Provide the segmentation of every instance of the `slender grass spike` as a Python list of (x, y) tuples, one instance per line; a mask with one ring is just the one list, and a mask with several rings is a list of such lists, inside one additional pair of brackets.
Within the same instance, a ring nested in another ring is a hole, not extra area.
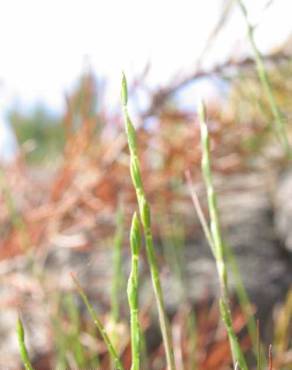
[(201, 101), (198, 107), (199, 120), (201, 133), (202, 159), (201, 163), (203, 176), (207, 192), (208, 206), (210, 217), (210, 230), (213, 248), (211, 247), (214, 254), (219, 280), (221, 293), (220, 306), (220, 312), (228, 334), (234, 366), (238, 363), (241, 370), (248, 370), (245, 359), (243, 355), (237, 338), (233, 328), (229, 302), (227, 269), (225, 261), (225, 247), (221, 232), (221, 228), (219, 220), (219, 214), (217, 206), (217, 199), (213, 184), (210, 153), (210, 142), (208, 130), (206, 122), (206, 115), (204, 103)]
[(25, 334), (22, 322), (20, 318), (20, 316), (17, 321), (17, 330), (18, 342), (20, 353), (21, 358), (24, 366), (26, 370), (33, 370), (33, 368), (29, 358), (28, 352), (26, 348), (25, 341)]
[(146, 198), (143, 186), (140, 167), (137, 150), (137, 142), (135, 129), (129, 116), (127, 107), (128, 97), (127, 81), (125, 76), (123, 73), (122, 77), (121, 92), (121, 96), (125, 126), (127, 137), (130, 154), (130, 171), (133, 183), (136, 193), (140, 216), (142, 224), (146, 247), (147, 257), (150, 269), (154, 293), (155, 295), (158, 312), (160, 325), (166, 357), (167, 366), (168, 370), (174, 370), (176, 369), (174, 357), (172, 337), (170, 326), (166, 313), (159, 273), (159, 270), (154, 247), (151, 226), (151, 221), (150, 208)]

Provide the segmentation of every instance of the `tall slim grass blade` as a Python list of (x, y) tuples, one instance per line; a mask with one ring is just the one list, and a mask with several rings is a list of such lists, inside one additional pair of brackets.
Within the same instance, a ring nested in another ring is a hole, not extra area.
[(77, 306), (74, 301), (72, 294), (67, 294), (64, 298), (64, 303), (65, 309), (69, 319), (71, 328), (70, 327), (70, 332), (68, 335), (68, 339), (69, 345), (72, 349), (72, 353), (75, 359), (76, 363), (80, 368), (84, 368), (86, 365), (86, 355), (84, 349), (80, 340), (81, 329), (80, 320), (80, 314)]
[(242, 370), (248, 370), (245, 359), (243, 355), (237, 338), (233, 328), (229, 302), (228, 283), (228, 276), (225, 258), (225, 246), (222, 236), (217, 205), (217, 199), (213, 184), (211, 165), (210, 146), (210, 140), (206, 120), (206, 115), (204, 103), (200, 102), (198, 109), (201, 134), (202, 160), (201, 163), (204, 182), (206, 187), (209, 213), (210, 217), (210, 235), (209, 237), (212, 241), (213, 247), (211, 246), (215, 259), (218, 275), (221, 293), (220, 308), (221, 316), (225, 325), (227, 332), (231, 349), (234, 367), (238, 364)]
[[(258, 357), (258, 345), (262, 346), (257, 337), (257, 326), (256, 321), (254, 317), (251, 313), (251, 303), (241, 277), (236, 259), (229, 245), (225, 243), (224, 244), (225, 253), (227, 262), (231, 269), (235, 280), (235, 288), (241, 309), (243, 310), (244, 315), (247, 322), (247, 330), (252, 342), (253, 351), (256, 357)], [(186, 177), (189, 190), (194, 206), (203, 230), (208, 243), (212, 250), (214, 256), (215, 256), (213, 239), (207, 221), (200, 204), (199, 199), (197, 195), (191, 179), (190, 172), (186, 172)]]
[(161, 285), (158, 265), (155, 252), (151, 227), (151, 220), (150, 209), (144, 190), (142, 181), (140, 165), (137, 150), (137, 142), (135, 129), (129, 116), (127, 107), (128, 97), (127, 81), (125, 76), (123, 73), (122, 80), (121, 93), (125, 126), (127, 137), (130, 154), (130, 171), (133, 183), (136, 193), (137, 200), (139, 208), (139, 212), (142, 224), (146, 247), (147, 257), (150, 268), (152, 283), (158, 311), (160, 326), (162, 334), (165, 351), (168, 370), (175, 370), (176, 368), (174, 358), (173, 345), (169, 322), (166, 314), (165, 307)]
[(243, 0), (237, 0), (239, 7), (240, 8), (244, 18), (247, 26), (248, 36), (255, 59), (258, 76), (264, 92), (266, 95), (274, 121), (276, 135), (283, 147), (284, 151), (288, 158), (291, 158), (291, 148), (289, 142), (286, 128), (284, 120), (280, 109), (275, 98), (273, 91), (271, 82), (267, 71), (260, 51), (255, 41), (254, 34), (254, 28), (249, 22), (247, 9), (245, 5)]
[(17, 332), (18, 342), (20, 353), (21, 358), (24, 366), (26, 370), (33, 370), (33, 368), (29, 358), (28, 352), (26, 348), (25, 341), (25, 334), (22, 322), (20, 318), (20, 316), (17, 321)]
[(87, 308), (89, 313), (103, 340), (107, 347), (109, 353), (116, 369), (119, 370), (124, 370), (124, 368), (118, 355), (104, 327), (98, 317), (93, 307), (90, 303), (84, 291), (76, 277), (72, 273), (71, 275), (78, 292)]

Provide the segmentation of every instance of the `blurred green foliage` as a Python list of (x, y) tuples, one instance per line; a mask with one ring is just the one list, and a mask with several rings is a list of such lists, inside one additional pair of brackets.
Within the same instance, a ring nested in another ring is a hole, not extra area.
[[(238, 72), (238, 76), (231, 81), (229, 99), (230, 108), (234, 122), (247, 131), (250, 130), (251, 134), (243, 142), (244, 147), (250, 151), (256, 153), (268, 144), (269, 146), (275, 130), (274, 125), (275, 120), (271, 111), (267, 97), (259, 82), (255, 68), (245, 68)], [(291, 127), (292, 108), (291, 104), (292, 82), (292, 64), (290, 59), (276, 63), (271, 60), (267, 64), (267, 69), (273, 93), (288, 137), (291, 137), (292, 132)]]
[(44, 161), (53, 159), (61, 153), (64, 145), (64, 131), (61, 118), (52, 114), (42, 105), (37, 105), (32, 111), (24, 113), (17, 109), (11, 109), (8, 115), (8, 118), (15, 132), (19, 143), (22, 147), (28, 161), (34, 163), (38, 163)]
[(19, 143), (20, 144), (28, 162), (34, 164), (52, 161), (62, 154), (66, 139), (73, 134), (78, 134), (83, 125), (90, 125), (91, 133), (96, 132), (98, 119), (98, 100), (97, 81), (95, 75), (88, 67), (77, 80), (75, 85), (70, 93), (65, 96), (65, 111), (59, 116), (47, 109), (45, 105), (41, 104), (36, 105), (35, 108), (29, 111), (23, 111), (14, 106), (8, 113), (8, 118), (14, 130)]

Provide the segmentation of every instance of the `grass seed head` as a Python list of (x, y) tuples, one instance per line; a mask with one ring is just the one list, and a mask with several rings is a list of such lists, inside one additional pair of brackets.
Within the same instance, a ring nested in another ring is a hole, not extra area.
[(122, 77), (121, 90), (121, 97), (122, 103), (125, 107), (127, 104), (128, 100), (128, 96), (127, 81), (124, 73), (122, 73)]

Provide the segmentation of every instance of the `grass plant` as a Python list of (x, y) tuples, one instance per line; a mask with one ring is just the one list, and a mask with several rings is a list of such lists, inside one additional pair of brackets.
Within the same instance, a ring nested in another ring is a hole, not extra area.
[(56, 358), (55, 356), (56, 369), (63, 370), (70, 368), (78, 368), (82, 369), (87, 368), (91, 368), (94, 362), (86, 349), (83, 345), (81, 340), (82, 336), (82, 323), (80, 313), (76, 304), (73, 294), (69, 293), (64, 295), (58, 294), (56, 296), (56, 310), (52, 316), (53, 335), (55, 339), (55, 344)]
[(221, 298), (219, 302), (221, 316), (226, 328), (229, 339), (232, 355), (234, 367), (238, 364), (241, 370), (248, 370), (247, 365), (235, 333), (233, 327), (229, 301), (228, 284), (228, 277), (227, 268), (225, 260), (225, 251), (224, 242), (222, 236), (217, 205), (217, 199), (213, 184), (210, 153), (210, 142), (206, 119), (205, 108), (203, 102), (201, 102), (198, 109), (201, 134), (202, 160), (202, 172), (207, 192), (208, 206), (210, 217), (210, 237), (212, 242), (211, 247), (216, 263), (219, 280), (221, 294)]
[(167, 220), (167, 216), (161, 220), (161, 224), (165, 223), (166, 227), (162, 231), (160, 236), (163, 249), (163, 255), (171, 271), (175, 276), (178, 280), (180, 284), (184, 294), (186, 297), (185, 286), (185, 273), (184, 269), (185, 265), (184, 256), (185, 238), (184, 231), (184, 227), (181, 221), (178, 217), (174, 220)]
[[(257, 326), (255, 318), (251, 311), (251, 303), (241, 277), (237, 262), (235, 257), (230, 246), (226, 243), (224, 243), (225, 254), (227, 262), (230, 267), (234, 277), (235, 281), (235, 288), (238, 299), (241, 307), (243, 311), (247, 322), (247, 326), (248, 332), (252, 342), (253, 351), (257, 359), (259, 355), (259, 342), (257, 332)], [(214, 250), (214, 246), (212, 236), (208, 224), (192, 182), (190, 172), (186, 172), (186, 177), (191, 197), (199, 220), (203, 230), (205, 236), (212, 251)], [(260, 347), (262, 347), (261, 343)]]
[(129, 115), (127, 106), (128, 100), (128, 94), (127, 83), (125, 75), (123, 73), (121, 94), (125, 126), (130, 154), (130, 168), (132, 180), (135, 189), (145, 240), (147, 256), (150, 269), (153, 287), (157, 305), (160, 325), (165, 351), (168, 370), (174, 370), (176, 369), (174, 357), (172, 337), (169, 321), (166, 314), (162, 289), (161, 285), (157, 260), (154, 247), (151, 225), (150, 207), (147, 201), (143, 186), (140, 167), (137, 150), (138, 149), (135, 129)]
[(68, 338), (69, 340), (69, 347), (72, 348), (72, 352), (77, 366), (82, 369), (87, 365), (86, 357), (84, 349), (80, 341), (81, 328), (80, 317), (78, 309), (75, 302), (74, 303), (74, 298), (72, 294), (66, 294), (64, 301), (65, 309), (68, 314), (70, 323), (70, 330)]
[(4, 169), (0, 166), (0, 189), (3, 193), (4, 201), (10, 216), (10, 219), (14, 228), (19, 232), (21, 244), (22, 251), (28, 251), (30, 247), (30, 242), (27, 228), (25, 223), (21, 215), (17, 210), (14, 200), (13, 195), (6, 180), (5, 175)]
[(102, 338), (107, 348), (115, 367), (115, 369), (120, 370), (124, 370), (124, 368), (115, 348), (110, 339), (104, 327), (98, 317), (93, 307), (90, 303), (84, 291), (76, 277), (72, 274), (71, 275), (78, 292), (87, 308), (90, 315)]
[(274, 121), (275, 129), (276, 134), (288, 158), (291, 158), (291, 149), (288, 138), (285, 124), (282, 113), (278, 105), (274, 95), (269, 76), (266, 69), (261, 53), (255, 41), (254, 32), (254, 27), (250, 23), (248, 17), (248, 12), (243, 0), (237, 0), (239, 6), (244, 17), (247, 27), (249, 41), (254, 55), (257, 69), (258, 76), (264, 92), (267, 98)]
[(20, 317), (19, 317), (17, 321), (17, 330), (18, 342), (20, 354), (25, 370), (33, 370), (32, 364), (31, 364), (28, 353), (25, 343), (25, 334), (23, 325), (21, 320)]

